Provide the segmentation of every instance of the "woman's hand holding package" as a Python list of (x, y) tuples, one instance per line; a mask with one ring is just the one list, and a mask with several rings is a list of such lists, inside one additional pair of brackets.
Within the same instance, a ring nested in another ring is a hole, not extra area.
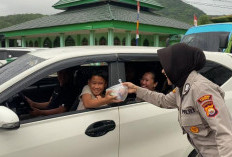
[(128, 87), (128, 93), (136, 93), (138, 86), (137, 86), (130, 82), (125, 82), (121, 84), (123, 84), (123, 85)]

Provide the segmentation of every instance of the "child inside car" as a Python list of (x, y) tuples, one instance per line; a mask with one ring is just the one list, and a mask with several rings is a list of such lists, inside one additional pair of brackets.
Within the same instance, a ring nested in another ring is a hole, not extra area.
[(104, 71), (98, 70), (100, 71), (94, 71), (88, 81), (88, 84), (85, 86), (84, 87), (80, 95), (80, 102), (78, 106), (77, 110), (81, 110), (91, 108), (95, 108), (112, 103), (117, 103), (121, 101), (117, 100), (116, 99), (117, 96), (113, 96), (110, 94), (111, 92), (110, 90), (108, 91), (104, 94), (105, 89), (107, 86), (107, 80), (106, 76), (107, 76)]

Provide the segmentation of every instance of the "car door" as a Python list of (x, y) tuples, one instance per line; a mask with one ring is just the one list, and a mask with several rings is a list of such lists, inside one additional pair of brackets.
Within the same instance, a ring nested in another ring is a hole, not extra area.
[[(143, 156), (150, 157), (157, 157), (161, 156), (170, 157), (176, 156), (181, 157), (186, 157), (193, 149), (188, 142), (186, 136), (182, 134), (182, 131), (178, 123), (178, 113), (177, 109), (163, 109), (149, 103), (145, 102), (140, 102), (136, 103), (132, 98), (128, 98), (133, 100), (127, 101), (119, 107), (120, 121), (120, 140), (119, 157), (129, 157), (127, 156), (139, 157)], [(140, 78), (141, 74), (147, 70), (147, 69), (152, 68), (159, 72), (161, 78), (161, 68), (156, 54), (151, 55), (145, 54), (142, 55), (132, 55), (120, 55), (119, 60), (121, 59), (125, 65), (126, 68), (131, 64), (137, 74), (133, 75), (137, 78), (130, 80), (134, 83), (139, 83), (138, 79)], [(124, 71), (128, 72), (127, 68), (120, 71)], [(127, 77), (131, 75), (125, 74)], [(128, 81), (127, 78), (123, 81)], [(157, 83), (161, 83), (161, 81)]]
[[(16, 157), (20, 156), (29, 157), (33, 156), (35, 157), (48, 156), (65, 157), (63, 156), (72, 157), (78, 156), (87, 157), (91, 156), (102, 157), (118, 157), (119, 128), (118, 111), (116, 108), (108, 108), (100, 110), (78, 113), (47, 119), (27, 122), (22, 124), (18, 130), (0, 130), (1, 147), (0, 156), (3, 157)], [(88, 127), (94, 124), (95, 122), (96, 126), (92, 126), (92, 130), (95, 129), (99, 129), (99, 127), (107, 127), (107, 125), (115, 125), (115, 129), (102, 136), (96, 137), (91, 137), (85, 134)]]
[[(104, 107), (96, 109), (90, 110), (68, 112), (60, 114), (43, 117), (40, 117), (21, 121), (21, 125), (19, 129), (15, 130), (0, 130), (0, 145), (1, 149), (0, 154), (1, 157), (16, 157), (20, 156), (27, 157), (39, 157), (44, 156), (65, 157), (63, 156), (72, 157), (77, 157), (75, 156), (86, 157), (92, 156), (99, 157), (118, 157), (119, 135), (119, 116), (117, 107)], [(77, 63), (88, 64), (93, 62), (102, 62), (104, 61), (108, 63), (109, 77), (109, 85), (111, 85), (114, 79), (112, 74), (116, 72), (113, 62), (112, 56), (98, 56), (93, 56), (85, 57), (85, 60), (76, 58), (72, 58), (71, 61), (67, 60), (52, 65), (52, 67), (47, 67), (38, 73), (27, 78), (27, 80), (22, 80), (17, 86), (13, 86), (8, 92), (19, 91), (26, 85), (35, 83), (33, 82), (38, 79), (53, 73), (59, 69), (56, 68), (66, 68), (79, 64)]]

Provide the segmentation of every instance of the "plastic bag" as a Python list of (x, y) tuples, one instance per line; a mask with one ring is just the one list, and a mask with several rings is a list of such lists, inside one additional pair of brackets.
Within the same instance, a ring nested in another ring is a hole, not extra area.
[(114, 96), (118, 96), (115, 98), (118, 100), (122, 100), (123, 102), (126, 98), (128, 94), (128, 87), (121, 84), (121, 80), (119, 80), (120, 83), (111, 87), (107, 88), (106, 91), (110, 90), (113, 92), (109, 93)]

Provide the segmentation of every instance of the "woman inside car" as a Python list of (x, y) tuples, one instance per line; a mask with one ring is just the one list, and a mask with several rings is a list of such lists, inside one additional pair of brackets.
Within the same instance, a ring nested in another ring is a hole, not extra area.
[(156, 80), (156, 76), (154, 72), (150, 71), (146, 72), (145, 72), (140, 80), (140, 85), (142, 88), (146, 88), (152, 91), (155, 91), (156, 86), (157, 88), (158, 82)]

